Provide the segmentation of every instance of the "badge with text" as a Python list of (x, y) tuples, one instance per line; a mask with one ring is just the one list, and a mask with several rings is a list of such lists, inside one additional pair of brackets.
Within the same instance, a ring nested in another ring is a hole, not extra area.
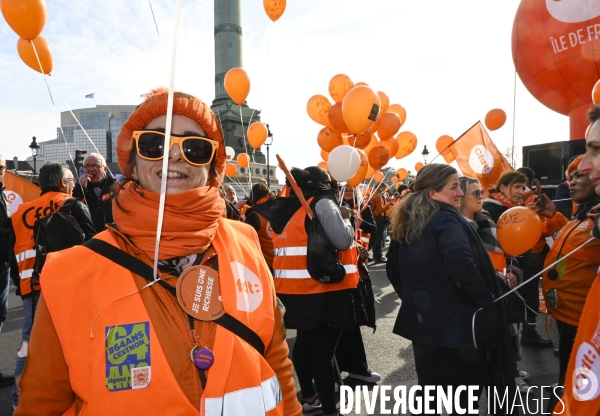
[(105, 384), (110, 392), (143, 388), (149, 385), (151, 377), (150, 332), (149, 322), (139, 322), (141, 323), (124, 324), (105, 327), (105, 358), (106, 362), (105, 373)]
[(185, 312), (196, 319), (204, 321), (212, 321), (219, 318), (225, 313), (220, 292), (219, 283), (219, 275), (214, 269), (203, 266), (191, 266), (182, 273), (179, 278), (176, 287), (177, 298), (180, 305)]

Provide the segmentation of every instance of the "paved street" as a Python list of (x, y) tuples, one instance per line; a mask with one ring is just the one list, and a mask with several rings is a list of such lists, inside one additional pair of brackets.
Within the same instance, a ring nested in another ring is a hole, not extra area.
[[(412, 349), (410, 342), (393, 334), (392, 329), (400, 304), (399, 300), (385, 276), (385, 264), (370, 267), (375, 294), (381, 301), (376, 304), (377, 314), (377, 330), (374, 335), (371, 329), (363, 327), (363, 336), (371, 369), (382, 375), (381, 385), (399, 386), (404, 384), (408, 388), (416, 383)], [(14, 370), (16, 350), (20, 343), (20, 335), (23, 312), (21, 299), (14, 295), (14, 287), (12, 287), (9, 303), (9, 314), (0, 338), (0, 372), (9, 373)], [(523, 359), (519, 364), (519, 369), (528, 371), (532, 376), (526, 381), (532, 386), (551, 385), (557, 381), (558, 367), (558, 359), (553, 356), (553, 349), (549, 348), (542, 349), (529, 347), (524, 347), (522, 351)], [(2, 387), (0, 391), (0, 416), (10, 416), (13, 410), (10, 401), (10, 387)], [(288, 341), (292, 346), (295, 339), (295, 331), (288, 330)], [(557, 334), (554, 326), (551, 337), (557, 345)], [(530, 397), (530, 408), (533, 412), (535, 403)], [(367, 415), (363, 402), (361, 415)], [(379, 414), (379, 403), (377, 403), (374, 414)], [(539, 323), (538, 328), (542, 332), (543, 323)], [(536, 390), (538, 397), (540, 390)], [(312, 414), (318, 416), (318, 412)]]

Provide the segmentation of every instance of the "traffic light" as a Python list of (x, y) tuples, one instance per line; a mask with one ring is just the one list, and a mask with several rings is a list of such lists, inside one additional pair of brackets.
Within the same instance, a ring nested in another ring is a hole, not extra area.
[(88, 151), (83, 150), (75, 150), (76, 155), (75, 162), (75, 166), (78, 173), (83, 166), (84, 156), (87, 152)]

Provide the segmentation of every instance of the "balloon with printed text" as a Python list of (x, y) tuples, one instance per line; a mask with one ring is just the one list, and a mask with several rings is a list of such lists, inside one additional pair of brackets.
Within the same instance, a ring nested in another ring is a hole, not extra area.
[(0, 9), (7, 23), (20, 38), (28, 41), (37, 38), (41, 33), (45, 25), (47, 18), (47, 6), (45, 0), (0, 0)]
[(399, 149), (399, 145), (397, 140), (393, 137), (389, 138), (389, 139), (380, 141), (379, 144), (387, 149), (389, 153), (389, 157), (390, 159), (394, 157), (397, 153)]
[(492, 109), (486, 114), (485, 119), (485, 124), (487, 128), (491, 131), (497, 130), (501, 128), (505, 124), (507, 117), (505, 112), (501, 109)]
[(349, 143), (355, 147), (359, 149), (363, 149), (363, 150), (368, 147), (371, 142), (372, 138), (374, 137), (371, 132), (370, 128), (368, 128), (362, 133), (354, 136), (350, 138)]
[(36, 71), (45, 74), (50, 74), (53, 69), (53, 54), (49, 44), (45, 38), (40, 35), (38, 37), (31, 41), (20, 38), (17, 43), (17, 50), (20, 57), (25, 64)]
[(250, 80), (245, 70), (238, 67), (236, 68), (231, 68), (226, 74), (224, 78), (224, 88), (231, 99), (238, 105), (242, 105), (248, 96), (250, 89)]
[(380, 101), (380, 115), (386, 113), (389, 106), (389, 98), (387, 94), (381, 91), (377, 91)]
[(379, 113), (379, 97), (372, 89), (367, 86), (356, 86), (347, 93), (342, 103), (342, 108), (343, 118), (349, 131), (354, 134), (359, 134), (363, 132), (375, 122)]
[(360, 157), (360, 165), (358, 170), (356, 174), (352, 178), (348, 179), (347, 184), (354, 187), (358, 186), (362, 182), (368, 170), (369, 165), (367, 156), (364, 151), (360, 149), (356, 149)]
[(327, 98), (328, 97), (318, 94), (313, 96), (308, 100), (307, 105), (307, 112), (310, 118), (317, 123), (327, 127), (331, 127), (329, 120), (329, 112), (331, 108), (331, 104)]
[(396, 156), (397, 159), (401, 159), (409, 155), (416, 149), (417, 143), (417, 138), (411, 131), (405, 131), (398, 134), (396, 138), (398, 142), (399, 146)]
[(329, 93), (335, 103), (342, 103), (345, 96), (355, 85), (347, 75), (343, 74), (337, 74), (330, 80), (329, 87)]
[(329, 127), (323, 127), (319, 132), (317, 138), (317, 142), (321, 149), (327, 152), (331, 152), (335, 148), (340, 145), (344, 144), (341, 134), (337, 131)]
[(331, 127), (342, 133), (347, 133), (348, 129), (344, 121), (342, 111), (342, 103), (336, 103), (330, 107), (328, 116)]
[(230, 163), (225, 166), (225, 174), (230, 177), (233, 177), (237, 175), (237, 168), (234, 164)]
[(269, 18), (274, 22), (278, 20), (282, 16), (285, 11), (286, 7), (286, 0), (263, 0), (263, 6), (266, 13)]
[(368, 154), (369, 164), (375, 169), (380, 169), (386, 165), (390, 158), (388, 149), (383, 146), (379, 145), (371, 149)]
[(444, 135), (439, 137), (436, 143), (436, 149), (443, 157), (446, 163), (451, 163), (456, 159), (448, 147), (455, 141), (452, 137), (447, 135)]
[(346, 145), (341, 145), (331, 151), (327, 162), (331, 176), (338, 182), (344, 182), (353, 177), (358, 171), (360, 167), (360, 156), (356, 148)]
[(253, 149), (257, 149), (261, 147), (267, 139), (268, 135), (268, 131), (266, 126), (261, 122), (253, 122), (248, 128), (247, 134), (248, 140)]
[(245, 153), (240, 153), (237, 157), (236, 161), (240, 167), (247, 168), (249, 165), (250, 160), (248, 155)]
[(543, 227), (543, 221), (535, 211), (526, 207), (513, 207), (504, 212), (500, 217), (497, 224), (497, 234), (500, 245), (506, 254), (513, 256), (518, 256), (530, 250), (538, 241), (542, 235)]

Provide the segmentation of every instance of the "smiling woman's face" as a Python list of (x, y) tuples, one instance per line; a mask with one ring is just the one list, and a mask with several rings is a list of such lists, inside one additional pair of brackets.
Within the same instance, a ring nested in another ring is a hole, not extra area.
[[(210, 164), (203, 166), (194, 166), (184, 161), (179, 144), (174, 144), (168, 152), (169, 161), (168, 165), (167, 194), (172, 194), (184, 192), (208, 185)], [(151, 161), (143, 158), (136, 154), (135, 166), (132, 173), (133, 178), (139, 182), (146, 189), (155, 193), (160, 193), (161, 179), (163, 175), (162, 168), (163, 160)], [(207, 134), (197, 121), (181, 115), (173, 115), (171, 130), (172, 134), (191, 136), (206, 136)], [(143, 128), (146, 130), (164, 129), (166, 125), (166, 114), (153, 120)]]

